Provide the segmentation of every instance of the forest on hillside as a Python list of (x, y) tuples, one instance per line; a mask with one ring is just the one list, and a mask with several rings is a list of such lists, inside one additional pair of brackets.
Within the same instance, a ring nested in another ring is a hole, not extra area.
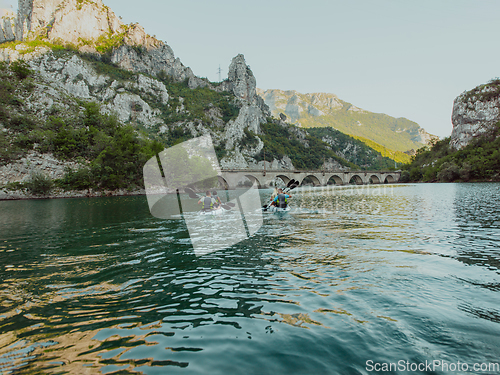
[(425, 147), (418, 150), (416, 154), (412, 159), (411, 163), (404, 165), (401, 177), (401, 182), (450, 182), (459, 181), (463, 182), (472, 181), (500, 181), (500, 121), (491, 131), (475, 138), (466, 146), (459, 150), (453, 149), (450, 145), (450, 137), (436, 142), (429, 148)]

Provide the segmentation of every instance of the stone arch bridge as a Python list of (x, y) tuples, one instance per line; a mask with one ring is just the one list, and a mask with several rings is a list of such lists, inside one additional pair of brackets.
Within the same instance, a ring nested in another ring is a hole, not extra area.
[(401, 172), (397, 171), (317, 171), (295, 170), (222, 170), (219, 176), (219, 181), (221, 185), (228, 189), (233, 189), (242, 184), (245, 180), (256, 181), (260, 189), (271, 185), (271, 182), (277, 178), (282, 179), (286, 185), (292, 179), (294, 179), (302, 183), (307, 176), (314, 186), (325, 186), (329, 184), (346, 185), (350, 183), (354, 183), (358, 185), (370, 184), (394, 183), (399, 182)]

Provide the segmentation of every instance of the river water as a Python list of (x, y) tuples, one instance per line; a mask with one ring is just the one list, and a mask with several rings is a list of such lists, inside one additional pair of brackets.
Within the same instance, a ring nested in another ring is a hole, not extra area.
[[(0, 373), (75, 374), (117, 373), (122, 374), (355, 374), (384, 373), (451, 373), (499, 373), (497, 369), (484, 367), (500, 362), (500, 183), (477, 184), (433, 184), (335, 187), (329, 190), (297, 188), (293, 195), (294, 209), (286, 215), (266, 214), (258, 234), (226, 249), (201, 256), (194, 255), (186, 225), (181, 220), (163, 220), (151, 217), (145, 196), (0, 202)], [(213, 232), (224, 231), (214, 217)], [(260, 191), (263, 203), (271, 191)]]

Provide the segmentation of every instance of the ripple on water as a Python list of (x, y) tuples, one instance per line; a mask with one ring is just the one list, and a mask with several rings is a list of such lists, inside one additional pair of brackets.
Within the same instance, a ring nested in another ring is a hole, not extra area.
[(321, 190), (297, 190), (293, 197), (295, 210), (286, 215), (265, 215), (264, 224), (257, 235), (223, 251), (195, 257), (186, 228), (180, 221), (162, 221), (150, 217), (143, 197), (121, 200), (93, 200), (87, 205), (70, 200), (44, 203), (41, 208), (21, 201), (25, 215), (39, 214), (48, 221), (35, 222), (21, 214), (14, 201), (3, 206), (5, 210), (17, 211), (3, 233), (7, 240), (0, 248), (0, 372), (61, 372), (211, 373), (266, 372), (285, 373), (365, 373), (365, 361), (431, 360), (438, 359), (473, 362), (498, 361), (500, 342), (498, 296), (500, 191), (498, 184), (441, 184), (377, 188), (343, 188), (327, 194)]

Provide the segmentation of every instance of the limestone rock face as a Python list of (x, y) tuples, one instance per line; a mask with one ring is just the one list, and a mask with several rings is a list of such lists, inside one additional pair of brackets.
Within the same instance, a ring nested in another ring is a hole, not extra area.
[(76, 168), (80, 165), (76, 163), (58, 160), (51, 154), (41, 154), (37, 152), (31, 152), (26, 156), (9, 164), (0, 166), (0, 187), (12, 182), (25, 182), (29, 180), (31, 172), (40, 171), (53, 179), (63, 178), (66, 167)]
[(105, 34), (118, 32), (123, 24), (110, 9), (103, 4), (101, 0), (86, 0), (82, 1), (74, 0), (20, 0), (19, 3), (16, 35), (16, 39), (21, 40), (25, 40), (39, 36), (44, 36), (51, 40), (60, 40), (67, 43), (78, 44), (83, 40), (95, 40)]
[(124, 39), (124, 44), (112, 52), (112, 62), (122, 68), (131, 71), (153, 75), (157, 75), (161, 72), (165, 73), (171, 77), (176, 81), (181, 81), (188, 80), (189, 87), (193, 89), (199, 87), (203, 87), (208, 85), (207, 81), (196, 77), (190, 68), (183, 65), (179, 58), (175, 58), (173, 50), (166, 44), (148, 35), (140, 25), (136, 24), (128, 27)]
[(116, 64), (121, 68), (127, 70), (155, 75), (163, 71), (177, 81), (182, 81), (186, 79), (196, 78), (190, 68), (184, 66), (178, 58), (175, 58), (173, 51), (168, 45), (162, 44), (158, 46), (152, 46), (140, 52), (132, 45), (125, 44), (114, 51), (112, 55), (112, 62)]
[[(245, 136), (244, 130), (247, 129), (256, 134), (261, 134), (260, 124), (265, 123), (270, 114), (269, 108), (260, 97), (256, 94), (256, 80), (250, 68), (246, 63), (243, 55), (240, 54), (233, 58), (228, 70), (228, 79), (223, 82), (217, 89), (220, 91), (228, 91), (233, 93), (241, 105), (240, 111), (238, 116), (234, 121), (230, 121), (226, 128), (226, 140), (227, 138), (226, 148), (229, 149), (233, 148), (235, 144)], [(260, 149), (255, 152), (260, 152)]]
[[(235, 143), (243, 138), (245, 134), (243, 129), (248, 129), (256, 134), (260, 134), (260, 125), (263, 120), (262, 112), (259, 107), (247, 105), (241, 108), (237, 118), (233, 121), (229, 122), (226, 128), (227, 148), (230, 149), (234, 147)], [(259, 152), (260, 150), (256, 151)]]
[(255, 100), (256, 94), (256, 80), (252, 72), (245, 62), (244, 56), (240, 54), (234, 57), (229, 67), (228, 78), (228, 82), (231, 90), (235, 96), (251, 103)]
[(12, 19), (8, 17), (4, 17), (2, 21), (2, 30), (0, 30), (0, 42), (11, 41), (15, 39), (14, 30), (15, 26)]
[(245, 169), (260, 170), (264, 170), (264, 162), (265, 164), (265, 169), (270, 170), (291, 170), (295, 169), (294, 165), (289, 157), (285, 155), (282, 159), (275, 159), (271, 162), (265, 161), (255, 162), (255, 160), (244, 156), (238, 149), (231, 153), (230, 157), (222, 159), (220, 162), (221, 169)]
[(439, 139), (439, 137), (433, 135), (428, 133), (424, 130), (424, 129), (420, 128), (418, 130), (418, 134), (415, 134), (412, 140), (417, 143), (428, 144), (433, 142), (434, 141)]
[(500, 94), (495, 95), (496, 88), (489, 85), (482, 85), (469, 92), (465, 92), (456, 98), (453, 105), (452, 120), (453, 127), (450, 144), (453, 148), (458, 149), (465, 147), (473, 138), (491, 130), (500, 119)]
[(243, 104), (255, 106), (261, 109), (261, 110), (265, 116), (270, 116), (269, 106), (263, 102), (265, 101), (256, 93), (256, 80), (250, 68), (246, 63), (243, 54), (239, 54), (233, 58), (228, 70), (228, 77), (217, 89), (220, 91), (228, 91), (233, 93)]
[(54, 21), (49, 27), (48, 34), (49, 40), (59, 39), (70, 43), (77, 44), (81, 39), (86, 40), (94, 40), (107, 33), (116, 33), (122, 24), (112, 11), (102, 5), (102, 1), (98, 0), (94, 3), (85, 1), (80, 4), (81, 9), (78, 9), (77, 0), (69, 0), (64, 3), (64, 7), (54, 13)]
[(38, 58), (49, 51), (49, 48), (45, 47), (46, 46), (37, 47), (33, 50), (29, 50), (29, 48), (24, 44), (19, 44), (12, 48), (0, 48), (0, 61), (3, 61), (9, 63), (22, 59), (22, 60), (29, 61), (33, 59)]
[(115, 113), (123, 123), (131, 120), (141, 122), (144, 126), (149, 127), (161, 123), (160, 111), (151, 107), (147, 99), (154, 98), (162, 104), (168, 104), (169, 95), (165, 86), (162, 82), (140, 74), (134, 76), (127, 81), (119, 82), (103, 74), (98, 74), (89, 63), (75, 55), (70, 58), (54, 58), (54, 54), (50, 52), (28, 62), (32, 69), (36, 71), (47, 84), (55, 89), (60, 90), (76, 98), (96, 101), (103, 104), (103, 110), (108, 113)]
[[(33, 89), (22, 94), (20, 98), (22, 103), (15, 111), (34, 118), (37, 123), (45, 123), (51, 116), (60, 117), (66, 120), (68, 124), (78, 124), (85, 110), (81, 105), (81, 100), (99, 102), (103, 113), (114, 113), (121, 123), (141, 124), (147, 128), (164, 123), (156, 106), (169, 105), (169, 95), (165, 86), (161, 81), (139, 74), (132, 75), (126, 79), (116, 80), (105, 74), (97, 72), (91, 63), (75, 55), (57, 56), (46, 50), (43, 54), (35, 56), (28, 62), (33, 72)], [(59, 160), (50, 154), (41, 154), (36, 151), (38, 146), (34, 146), (35, 151), (31, 151), (23, 158), (0, 166), (0, 187), (11, 182), (25, 182), (32, 171), (39, 170), (53, 179), (62, 177), (66, 166), (76, 169), (82, 167), (80, 163)], [(0, 131), (7, 131), (3, 125), (0, 120)], [(0, 188), (0, 199), (3, 199), (3, 194)]]
[[(81, 52), (96, 53), (95, 49), (92, 45), (101, 37), (106, 38), (111, 37), (121, 39), (121, 46), (113, 50), (111, 60), (120, 67), (127, 70), (155, 75), (163, 71), (178, 81), (189, 80), (189, 87), (194, 88), (208, 85), (207, 81), (201, 79), (195, 76), (190, 68), (184, 66), (179, 59), (175, 57), (173, 51), (169, 46), (146, 33), (142, 26), (135, 24), (125, 26), (115, 14), (99, 0), (20, 0), (16, 29), (16, 40), (27, 40), (40, 36), (46, 37), (50, 41), (60, 41), (78, 46)], [(3, 29), (8, 30), (8, 26)]]

